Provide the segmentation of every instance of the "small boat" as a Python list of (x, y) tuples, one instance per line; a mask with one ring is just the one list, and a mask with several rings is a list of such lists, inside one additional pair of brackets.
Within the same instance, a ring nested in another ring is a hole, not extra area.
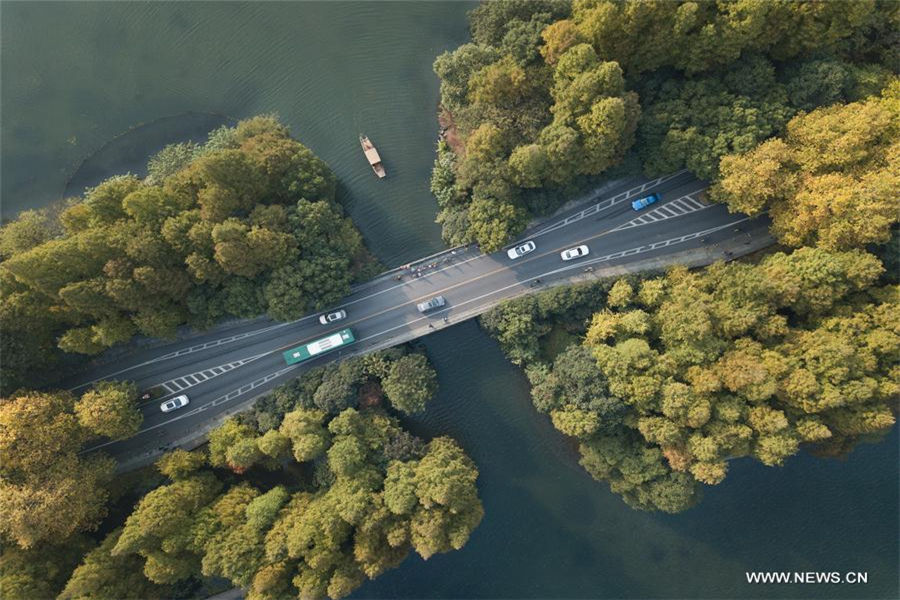
[(367, 137), (361, 134), (359, 137), (360, 142), (366, 157), (376, 175), (380, 178), (384, 178), (386, 173), (377, 150)]

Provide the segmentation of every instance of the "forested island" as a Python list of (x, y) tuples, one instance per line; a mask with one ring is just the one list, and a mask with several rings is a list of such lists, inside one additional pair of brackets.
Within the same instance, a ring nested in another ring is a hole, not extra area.
[(127, 381), (99, 381), (79, 395), (45, 388), (63, 351), (92, 355), (139, 334), (164, 338), (174, 336), (180, 324), (203, 328), (226, 316), (251, 317), (264, 313), (288, 321), (345, 296), (352, 281), (367, 278), (377, 266), (352, 222), (335, 201), (336, 179), (327, 165), (291, 137), (277, 119), (265, 115), (213, 131), (204, 145), (185, 143), (168, 146), (149, 160), (147, 178), (124, 175), (108, 179), (58, 210), (26, 211), (0, 230), (4, 396), (0, 403), (0, 502), (3, 508), (0, 588), (9, 598), (187, 598), (238, 585), (255, 599), (344, 597), (365, 581), (399, 565), (412, 550), (424, 558), (462, 547), (483, 516), (474, 464), (452, 438), (419, 439), (400, 426), (398, 415), (421, 412), (437, 390), (436, 374), (424, 354), (396, 348), (312, 370), (260, 399), (252, 410), (227, 421), (209, 434), (209, 443), (190, 453), (180, 449), (163, 456), (154, 467), (115, 476), (115, 462), (100, 451), (82, 452), (99, 441), (125, 439), (140, 431), (137, 386)]
[(2, 392), (49, 383), (63, 352), (92, 355), (140, 334), (154, 338), (172, 338), (180, 324), (206, 328), (225, 317), (253, 317), (265, 313), (279, 320), (292, 320), (347, 295), (351, 281), (365, 280), (379, 269), (356, 228), (335, 200), (336, 179), (329, 167), (290, 135), (276, 118), (263, 115), (212, 131), (206, 144), (172, 144), (150, 159), (145, 180), (129, 175), (111, 177), (78, 198), (67, 200), (61, 210), (24, 211), (18, 218), (0, 229), (0, 326), (2, 330)]
[(818, 454), (837, 455), (889, 431), (896, 419), (900, 321), (897, 317), (897, 224), (900, 202), (900, 84), (887, 65), (898, 63), (889, 30), (899, 17), (895, 2), (585, 2), (499, 2), (482, 4), (470, 14), (473, 42), (439, 57), (434, 67), (441, 79), (441, 102), (457, 128), (456, 148), (440, 143), (432, 181), (447, 242), (477, 241), (486, 249), (497, 248), (520, 231), (531, 216), (551, 210), (586, 176), (637, 172), (655, 176), (684, 168), (713, 183), (709, 197), (750, 215), (769, 212), (780, 250), (737, 264), (718, 264), (693, 272), (682, 269), (556, 289), (506, 303), (481, 318), (512, 361), (526, 368), (536, 409), (549, 415), (556, 429), (577, 441), (583, 467), (635, 508), (680, 512), (696, 503), (703, 484), (714, 485), (725, 479), (730, 461), (747, 455), (774, 467), (805, 445)]
[[(548, 214), (586, 186), (625, 175), (661, 175), (684, 169), (711, 183), (708, 198), (750, 215), (769, 213), (777, 246), (735, 262), (691, 270), (682, 267), (550, 289), (498, 306), (480, 321), (529, 380), (532, 403), (572, 443), (585, 470), (636, 509), (679, 513), (698, 503), (704, 487), (722, 483), (733, 461), (752, 459), (774, 468), (803, 450), (823, 456), (843, 456), (861, 442), (877, 441), (895, 425), (900, 393), (897, 222), (900, 211), (900, 84), (891, 67), (897, 65), (897, 2), (505, 0), (484, 3), (470, 13), (472, 42), (436, 58), (442, 115), (452, 132), (439, 144), (431, 182), (445, 241), (451, 245), (477, 242), (484, 251), (496, 250), (518, 235), (533, 217)], [(476, 465), (451, 437), (419, 438), (403, 427), (403, 417), (423, 411), (437, 391), (437, 375), (420, 348), (398, 347), (307, 371), (217, 427), (200, 449), (167, 452), (153, 467), (116, 475), (114, 460), (87, 447), (132, 436), (142, 427), (136, 386), (126, 381), (99, 381), (81, 394), (53, 389), (77, 355), (91, 357), (138, 335), (171, 339), (181, 326), (205, 328), (225, 318), (263, 315), (287, 321), (331, 304), (379, 267), (335, 197), (336, 176), (274, 117), (264, 115), (213, 131), (204, 144), (172, 144), (150, 159), (146, 177), (117, 175), (52, 209), (26, 211), (0, 229), (0, 507), (0, 588), (8, 598), (196, 598), (237, 585), (253, 600), (343, 597), (407, 559), (462, 549), (483, 518)]]
[[(431, 184), (439, 205), (444, 240), (453, 245), (477, 241), (485, 251), (495, 250), (520, 233), (531, 218), (554, 210), (599, 174), (608, 177), (625, 173), (666, 174), (685, 168), (704, 180), (714, 181), (735, 162), (720, 163), (722, 157), (750, 152), (763, 141), (784, 134), (790, 120), (820, 107), (877, 98), (894, 76), (890, 67), (900, 61), (894, 41), (898, 20), (898, 4), (888, 1), (640, 2), (593, 0), (514, 0), (484, 3), (470, 13), (472, 42), (439, 56), (433, 66), (441, 81), (441, 107), (454, 126), (453, 147), (440, 144)], [(852, 220), (856, 229), (868, 228), (881, 243), (887, 238), (886, 225), (896, 213), (882, 187), (867, 193), (845, 194), (840, 210), (863, 212), (876, 218), (873, 227)], [(852, 103), (843, 115), (838, 107), (809, 120), (808, 131), (868, 120), (868, 112), (890, 112), (890, 105), (865, 109)], [(883, 118), (868, 125), (870, 133), (885, 139), (892, 131)], [(872, 196), (887, 201), (870, 213)], [(764, 198), (771, 185), (753, 192)], [(839, 163), (828, 165), (833, 173), (844, 167)], [(772, 143), (760, 151), (773, 155)]]
[[(436, 375), (424, 355), (396, 348), (313, 370), (267, 395), (250, 411), (228, 420), (210, 434), (208, 444), (193, 452), (176, 450), (163, 456), (155, 466), (128, 477), (113, 478), (113, 462), (99, 453), (79, 454), (84, 441), (103, 432), (80, 419), (85, 398), (77, 401), (66, 392), (35, 392), (17, 395), (0, 405), (2, 475), (0, 498), (5, 516), (0, 531), (9, 542), (0, 559), (0, 585), (10, 598), (186, 598), (195, 596), (210, 577), (223, 577), (255, 599), (344, 597), (366, 580), (400, 564), (412, 549), (423, 558), (462, 547), (484, 514), (474, 485), (479, 471), (454, 440), (443, 436), (427, 442), (405, 431), (393, 414), (421, 411), (436, 391)], [(128, 507), (131, 498), (138, 499), (132, 512)]]

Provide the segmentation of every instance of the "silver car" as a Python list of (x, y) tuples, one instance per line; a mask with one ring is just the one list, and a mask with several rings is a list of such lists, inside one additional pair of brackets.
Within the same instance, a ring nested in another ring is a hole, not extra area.
[(417, 304), (418, 311), (424, 313), (436, 308), (444, 306), (446, 302), (444, 297), (439, 295), (428, 300)]
[(333, 322), (341, 320), (346, 318), (347, 314), (345, 310), (341, 309), (330, 313), (321, 315), (319, 318), (319, 322), (324, 325), (327, 325)]
[(535, 250), (536, 246), (533, 241), (528, 241), (508, 250), (507, 254), (510, 259), (516, 259), (522, 256)]
[(189, 398), (185, 395), (180, 395), (163, 402), (160, 406), (161, 411), (165, 413), (172, 412), (189, 404)]

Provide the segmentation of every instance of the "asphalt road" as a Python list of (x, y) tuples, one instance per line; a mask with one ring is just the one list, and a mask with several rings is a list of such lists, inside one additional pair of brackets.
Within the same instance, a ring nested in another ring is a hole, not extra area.
[[(319, 312), (286, 324), (264, 319), (232, 323), (180, 341), (141, 350), (111, 364), (88, 371), (70, 385), (77, 392), (99, 379), (126, 379), (136, 382), (141, 390), (160, 385), (171, 393), (143, 405), (144, 420), (141, 431), (131, 439), (99, 445), (122, 462), (153, 455), (197, 435), (241, 404), (316, 365), (406, 340), (413, 330), (435, 330), (487, 310), (499, 302), (531, 288), (580, 275), (585, 269), (619, 265), (704, 246), (714, 248), (730, 240), (767, 235), (768, 223), (765, 217), (753, 218), (729, 213), (724, 206), (704, 203), (701, 193), (707, 186), (686, 172), (651, 180), (632, 180), (527, 232), (518, 241), (533, 240), (537, 250), (515, 260), (508, 259), (505, 249), (485, 256), (474, 246), (438, 257), (413, 271), (404, 270), (398, 282), (395, 275), (361, 286), (334, 308), (345, 308), (348, 318), (325, 327), (318, 322)], [(354, 345), (299, 365), (287, 367), (280, 353), (346, 327), (352, 328), (358, 341)], [(160, 401), (181, 393), (189, 395), (190, 405), (169, 414), (160, 412)], [(417, 311), (415, 304), (439, 294), (446, 298), (447, 306), (424, 315)], [(585, 243), (590, 248), (590, 255), (564, 263), (560, 257), (561, 250)], [(663, 200), (636, 213), (631, 207), (631, 200), (656, 191)]]

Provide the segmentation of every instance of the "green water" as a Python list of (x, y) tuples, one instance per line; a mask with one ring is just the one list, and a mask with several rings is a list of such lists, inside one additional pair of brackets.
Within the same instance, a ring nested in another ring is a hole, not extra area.
[[(265, 112), (277, 112), (300, 140), (332, 166), (341, 181), (341, 199), (384, 264), (395, 265), (442, 248), (428, 185), (436, 128), (437, 81), (430, 68), (435, 55), (466, 41), (465, 3), (5, 3), (0, 4), (0, 103), (2, 110), (2, 209), (5, 216), (59, 199), (77, 170), (76, 189), (111, 171), (137, 169), (143, 155), (213, 124)], [(415, 557), (355, 592), (358, 598), (661, 597), (897, 597), (898, 468), (896, 431), (881, 444), (862, 446), (842, 462), (797, 456), (781, 469), (770, 469), (748, 460), (735, 461), (725, 482), (709, 491), (701, 505), (677, 517), (633, 512), (581, 470), (570, 446), (530, 404), (525, 377), (504, 359), (494, 342), (470, 322), (428, 337), (424, 343), (440, 371), (440, 395), (424, 415), (409, 423), (417, 432), (456, 436), (478, 463), (486, 517), (464, 550), (423, 561)], [(745, 570), (868, 571), (868, 585), (757, 587), (743, 582)], [(357, 133), (368, 133), (384, 157), (389, 178), (377, 181), (361, 155)], [(114, 139), (142, 123), (148, 126)]]
[[(4, 215), (59, 199), (80, 163), (114, 137), (139, 124), (190, 111), (240, 118), (266, 112), (278, 113), (297, 138), (330, 164), (342, 184), (340, 197), (383, 262), (394, 264), (441, 249), (439, 227), (434, 223), (435, 203), (427, 188), (436, 137), (437, 80), (430, 67), (436, 55), (463, 42), (467, 34), (464, 13), (473, 3), (354, 2), (350, 3), (49, 3), (2, 3), (2, 14), (2, 167), (2, 198)], [(389, 175), (385, 181), (376, 180), (357, 142), (362, 131), (378, 146)]]

